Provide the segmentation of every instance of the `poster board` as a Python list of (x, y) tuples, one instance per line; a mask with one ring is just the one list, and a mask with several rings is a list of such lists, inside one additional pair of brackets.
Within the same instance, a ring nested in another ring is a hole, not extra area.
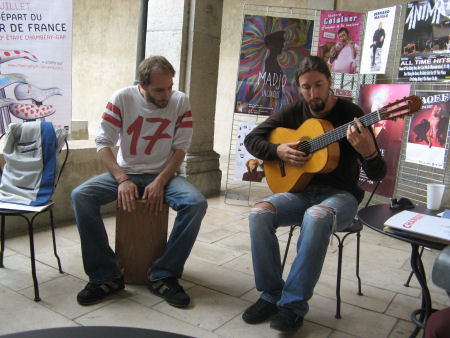
[(362, 13), (339, 11), (333, 11), (323, 10), (321, 12), (317, 55), (327, 62), (332, 72), (353, 74), (356, 73), (357, 66), (359, 61), (360, 35), (362, 23)]
[(241, 121), (238, 123), (237, 138), (237, 142), (235, 158), (235, 172), (234, 179), (237, 181), (266, 182), (265, 176), (262, 163), (259, 159), (255, 158), (247, 151), (244, 144), (244, 140), (247, 135), (257, 126), (257, 123), (249, 121)]
[(406, 82), (441, 82), (450, 80), (450, 20), (446, 11), (449, 4), (448, 0), (422, 0), (409, 2), (406, 9), (406, 19), (404, 23), (404, 30), (401, 48), (401, 54), (398, 75), (399, 81)]
[(298, 88), (295, 77), (295, 70), (298, 63), (304, 56), (310, 55), (314, 24), (313, 20), (254, 15), (245, 15), (244, 18), (237, 84), (234, 113), (240, 113), (258, 115), (269, 115), (279, 109), (282, 105), (294, 102), (298, 99)]
[(367, 14), (367, 21), (365, 31), (360, 71), (363, 74), (384, 74), (385, 72), (391, 44), (392, 36), (395, 20), (396, 6), (369, 11)]
[(406, 147), (406, 156), (405, 161), (442, 169), (445, 167), (445, 155), (447, 144), (447, 139), (450, 111), (450, 92), (418, 91), (416, 93), (422, 100), (422, 109), (412, 117), (408, 134), (408, 139)]
[(0, 24), (0, 73), (1, 131), (4, 132), (10, 122), (20, 122), (35, 119), (44, 119), (53, 123), (54, 127), (70, 129), (72, 103), (71, 99), (72, 67), (72, 0), (37, 0), (25, 2), (16, 0), (5, 2), (6, 9), (1, 13), (2, 17)]
[[(403, 119), (398, 119), (397, 121), (389, 120), (382, 120), (376, 123), (372, 126), (376, 140), (387, 166), (387, 173), (377, 189), (377, 194), (387, 197), (392, 197), (394, 192), (402, 140), (403, 131), (405, 123)], [(359, 100), (359, 105), (366, 114), (374, 111), (385, 106), (389, 103), (393, 102), (409, 95), (410, 91), (410, 84), (371, 84), (361, 86)], [(362, 188), (366, 191), (372, 191), (376, 182), (366, 180), (363, 171), (359, 181), (362, 183)]]

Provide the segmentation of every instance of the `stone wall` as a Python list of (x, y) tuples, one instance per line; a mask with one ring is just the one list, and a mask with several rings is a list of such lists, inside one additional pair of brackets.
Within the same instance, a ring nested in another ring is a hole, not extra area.
[(72, 65), (72, 121), (88, 121), (88, 128), (91, 138), (96, 135), (99, 122), (108, 99), (118, 89), (133, 84), (135, 76), (139, 4), (139, 0), (75, 0), (73, 4), (73, 34)]

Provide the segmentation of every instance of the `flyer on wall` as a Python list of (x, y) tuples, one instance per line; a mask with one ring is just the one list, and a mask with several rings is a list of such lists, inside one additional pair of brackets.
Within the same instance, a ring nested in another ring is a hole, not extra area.
[(367, 12), (367, 19), (361, 61), (360, 73), (365, 74), (384, 74), (385, 72), (388, 58), (395, 18), (396, 6), (384, 8)]
[(295, 69), (301, 59), (311, 53), (312, 38), (314, 21), (300, 19), (250, 15), (245, 15), (243, 27), (235, 105), (234, 112), (238, 113), (262, 115), (269, 115), (278, 110), (281, 106), (298, 100), (298, 88), (295, 77)]
[(353, 102), (353, 91), (351, 90), (342, 89), (338, 88), (332, 88), (333, 91), (335, 96), (342, 99), (352, 102)]
[(360, 33), (362, 22), (362, 13), (339, 11), (325, 11), (321, 11), (319, 33), (318, 48), (317, 55), (327, 62), (332, 72), (354, 74), (357, 68), (359, 56)]
[(429, 82), (450, 81), (450, 23), (449, 14), (447, 8), (450, 5), (449, 0), (421, 0), (411, 2), (407, 4), (403, 38), (402, 42), (400, 62), (398, 76), (399, 81), (418, 82)]
[[(405, 122), (402, 118), (395, 120), (382, 120), (372, 125), (372, 127), (376, 140), (387, 166), (387, 173), (377, 189), (376, 193), (386, 197), (392, 197), (394, 190), (397, 174), (398, 162), (401, 150), (402, 138)], [(402, 99), (410, 94), (410, 84), (370, 84), (368, 85), (362, 85), (360, 89), (359, 105), (366, 114), (377, 110), (397, 100)], [(367, 191), (372, 191), (376, 183), (367, 179), (362, 170), (360, 178), (361, 187)]]
[(1, 131), (4, 132), (9, 123), (36, 120), (44, 120), (51, 121), (55, 128), (65, 128), (70, 131), (71, 112), (72, 30), (72, 0), (43, 0), (19, 1), (11, 0), (6, 2), (1, 12), (0, 31), (0, 81)]
[(262, 165), (262, 161), (258, 159), (253, 157), (246, 149), (244, 143), (245, 138), (257, 125), (256, 123), (248, 121), (241, 121), (238, 125), (236, 144), (235, 164), (234, 179), (236, 181), (266, 182), (266, 180)]
[(441, 92), (417, 91), (416, 93), (422, 100), (422, 109), (413, 116), (411, 120), (408, 136), (408, 142), (406, 148), (406, 156), (405, 161), (442, 169), (445, 167), (445, 153), (450, 112), (450, 92)]

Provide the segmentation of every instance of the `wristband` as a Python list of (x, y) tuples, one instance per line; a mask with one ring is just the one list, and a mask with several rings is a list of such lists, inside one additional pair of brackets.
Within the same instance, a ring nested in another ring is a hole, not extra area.
[(131, 179), (127, 178), (123, 180), (119, 182), (118, 181), (118, 185), (119, 185), (125, 182), (126, 181), (130, 180)]
[(378, 150), (375, 150), (374, 152), (369, 155), (364, 157), (365, 160), (369, 160), (375, 158), (376, 156), (374, 157), (375, 154), (378, 155)]

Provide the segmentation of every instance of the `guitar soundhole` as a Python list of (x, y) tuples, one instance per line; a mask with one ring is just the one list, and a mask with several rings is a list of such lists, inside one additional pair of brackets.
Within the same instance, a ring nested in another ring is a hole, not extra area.
[(311, 151), (310, 143), (306, 141), (303, 141), (298, 145), (297, 150), (304, 152), (307, 155), (309, 155)]

